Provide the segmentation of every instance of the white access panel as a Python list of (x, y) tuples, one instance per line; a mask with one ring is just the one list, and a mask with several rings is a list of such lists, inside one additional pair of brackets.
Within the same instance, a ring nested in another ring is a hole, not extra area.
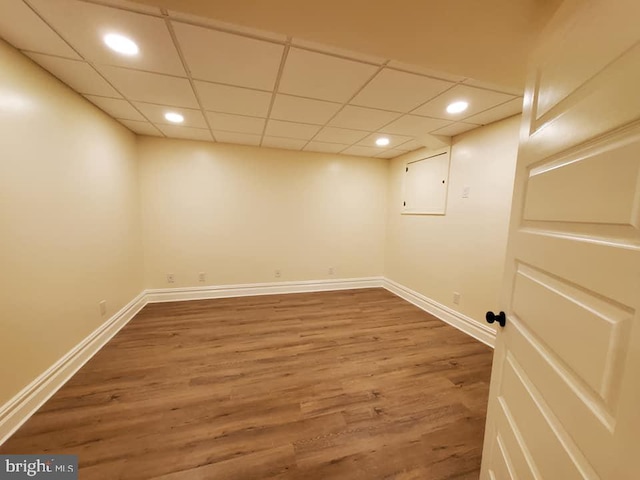
[(415, 161), (406, 164), (403, 197), (403, 214), (432, 215), (444, 215), (446, 211), (446, 205), (449, 177), (450, 155), (450, 147), (432, 153), (428, 157)]

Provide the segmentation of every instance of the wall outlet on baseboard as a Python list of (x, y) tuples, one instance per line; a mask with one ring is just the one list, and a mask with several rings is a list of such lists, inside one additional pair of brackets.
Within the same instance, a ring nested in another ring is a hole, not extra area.
[(459, 292), (453, 292), (453, 302), (455, 305), (459, 305), (460, 301), (460, 297), (461, 297)]
[(166, 275), (167, 281), (167, 283), (172, 284), (176, 281), (175, 280), (174, 274), (170, 273)]
[(99, 302), (99, 308), (101, 316), (102, 316), (106, 315), (107, 311), (107, 309), (106, 300), (103, 300)]
[(333, 275), (335, 274), (335, 270), (334, 267), (329, 267), (328, 271), (329, 275)]
[(198, 276), (198, 279), (200, 283), (205, 283), (206, 281), (206, 273), (204, 272), (200, 272)]
[(281, 270), (277, 269), (278, 270), (275, 270), (274, 274), (276, 278), (280, 278), (281, 276)]

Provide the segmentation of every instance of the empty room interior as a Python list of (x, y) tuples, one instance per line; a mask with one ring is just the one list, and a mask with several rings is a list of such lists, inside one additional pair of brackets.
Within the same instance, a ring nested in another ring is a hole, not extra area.
[(640, 3), (635, 0), (487, 0), (374, 2), (199, 0), (0, 0), (0, 478), (181, 479), (627, 480), (640, 478), (640, 112)]

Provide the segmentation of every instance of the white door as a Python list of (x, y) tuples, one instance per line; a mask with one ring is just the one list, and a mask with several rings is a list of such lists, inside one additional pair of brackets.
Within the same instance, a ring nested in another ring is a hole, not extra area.
[(640, 480), (640, 14), (640, 0), (566, 0), (541, 38), (529, 66), (530, 76), (526, 91), (502, 303), (494, 308), (507, 312), (506, 328), (499, 329), (493, 367), (481, 476), (483, 480), (533, 479), (556, 480), (589, 479)]

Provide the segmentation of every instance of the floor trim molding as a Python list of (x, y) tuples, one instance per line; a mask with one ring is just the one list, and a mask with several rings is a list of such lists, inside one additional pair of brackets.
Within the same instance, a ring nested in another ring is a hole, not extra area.
[(284, 294), (313, 292), (382, 287), (383, 283), (383, 277), (370, 277), (332, 280), (297, 281), (213, 286), (164, 289), (151, 289), (146, 291), (146, 299), (148, 303), (197, 300), (262, 295)]
[(0, 407), (0, 446), (21, 426), (121, 329), (146, 305), (145, 292), (143, 291), (131, 301), (39, 376), (23, 389), (4, 405)]
[(384, 278), (383, 283), (384, 288), (430, 314), (460, 330), (494, 349), (496, 333), (493, 329), (459, 312), (439, 303), (388, 278)]

